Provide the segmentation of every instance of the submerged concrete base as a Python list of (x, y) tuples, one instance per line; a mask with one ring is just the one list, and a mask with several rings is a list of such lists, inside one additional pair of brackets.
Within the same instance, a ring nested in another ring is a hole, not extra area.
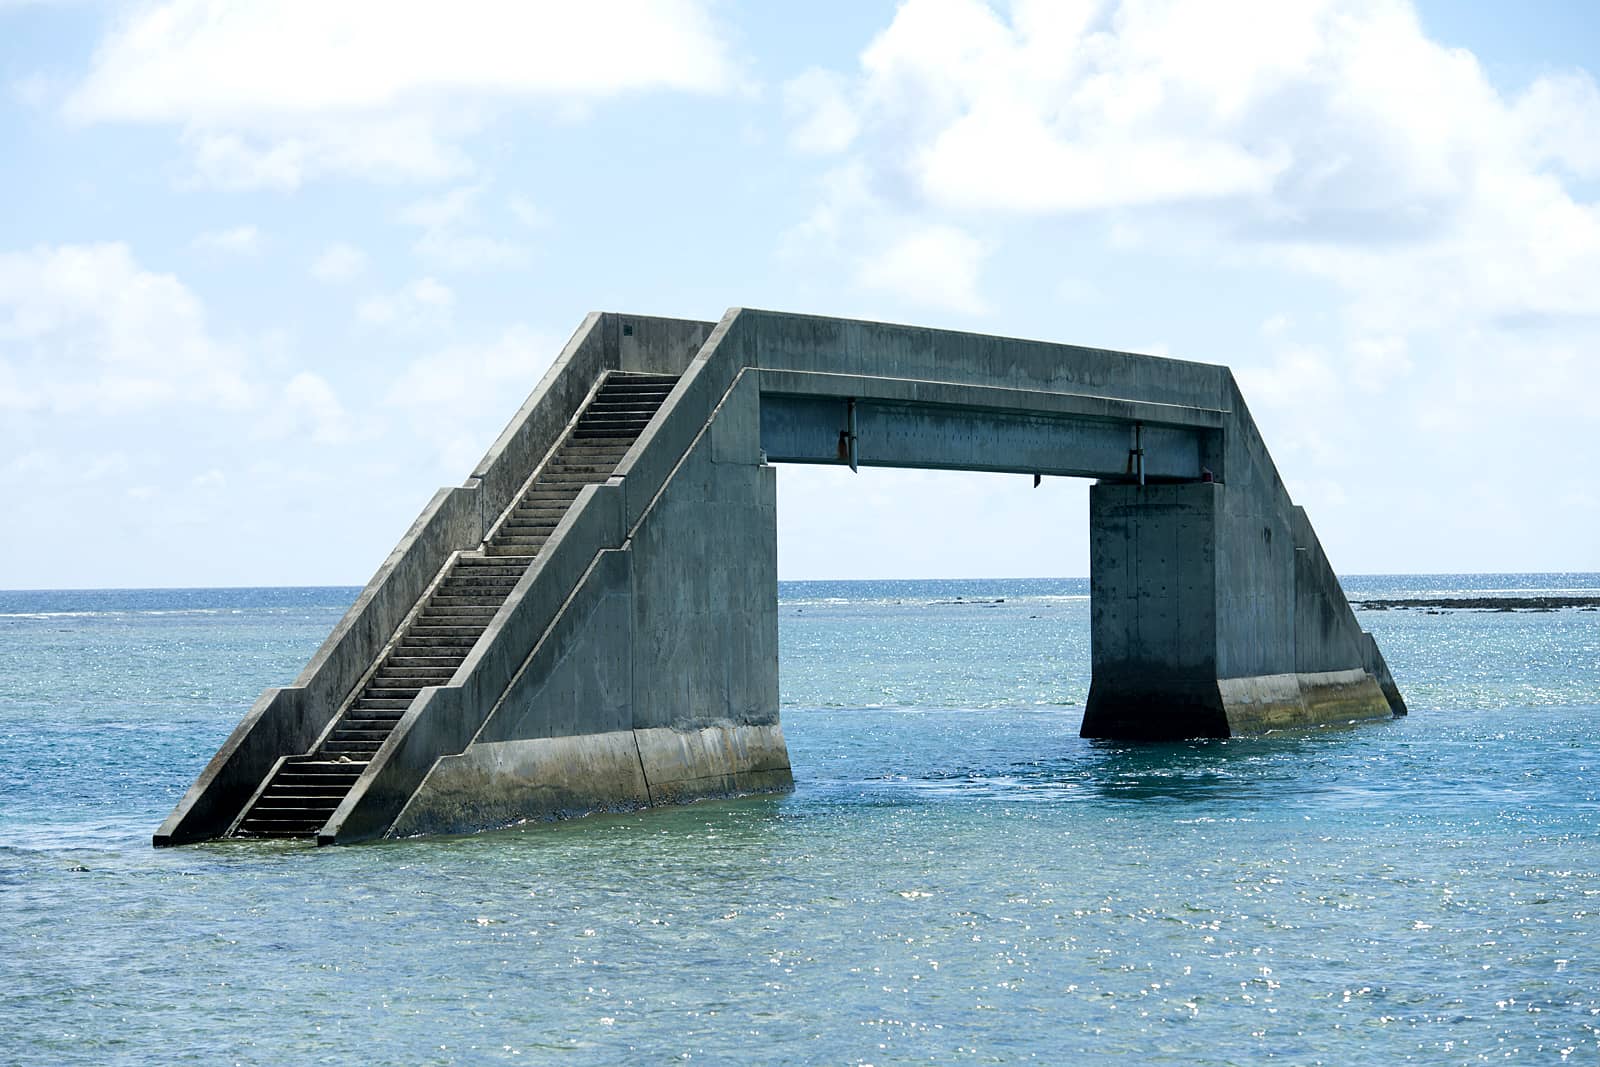
[(731, 724), (687, 730), (665, 728), (474, 744), (461, 754), (440, 758), (386, 836), (401, 837), (440, 833), (463, 833), (533, 821), (547, 821), (606, 811), (628, 811), (656, 805), (791, 790), (794, 782), (780, 725)]
[(1393, 717), (1391, 705), (1376, 679), (1360, 668), (1343, 671), (1271, 675), (1182, 683), (1171, 681), (1113, 688), (1097, 679), (1091, 689), (1082, 730), (1082, 736), (1117, 740), (1169, 740), (1203, 737), (1229, 737)]

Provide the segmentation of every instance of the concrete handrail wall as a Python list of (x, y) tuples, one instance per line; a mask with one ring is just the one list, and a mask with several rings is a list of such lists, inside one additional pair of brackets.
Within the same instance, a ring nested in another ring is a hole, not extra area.
[(347, 843), (383, 835), (439, 757), (462, 751), (485, 722), (530, 650), (556, 621), (563, 606), (603, 550), (619, 548), (624, 538), (622, 522), (624, 498), (621, 486), (615, 483), (585, 487), (449, 684), (425, 689), (403, 716), (318, 838), (325, 843)]
[(487, 531), (510, 503), (538, 462), (555, 446), (603, 372), (617, 367), (616, 345), (607, 339), (614, 314), (590, 312), (516, 414), (474, 468), (469, 484), (479, 484), (479, 504), (483, 528)]
[(343, 699), (364, 674), (453, 551), (476, 544), (481, 532), (475, 487), (439, 490), (290, 687), (267, 689), (233, 731), (153, 837), (156, 845), (179, 844), (223, 834), (280, 756), (308, 751), (331, 721)]
[(381, 837), (393, 824), (439, 758), (463, 751), (488, 719), (524, 661), (536, 651), (545, 634), (558, 622), (561, 610), (603, 551), (621, 548), (633, 526), (665, 484), (743, 369), (732, 348), (718, 347), (736, 314), (732, 312), (712, 332), (647, 428), (624, 457), (608, 484), (584, 487), (448, 686), (423, 689), (319, 835), (319, 843), (347, 843)]
[(606, 344), (603, 314), (589, 314), (543, 378), (461, 487), (439, 489), (291, 686), (265, 690), (153, 836), (156, 845), (181, 844), (224, 834), (281, 756), (307, 752), (328, 727), (346, 697), (374, 662), (453, 552), (477, 548), (487, 527), (508, 505), (533, 466), (560, 437), (601, 373), (615, 362), (615, 346)]

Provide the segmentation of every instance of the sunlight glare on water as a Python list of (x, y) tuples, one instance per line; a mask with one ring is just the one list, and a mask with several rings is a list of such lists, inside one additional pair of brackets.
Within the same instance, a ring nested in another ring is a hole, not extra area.
[[(1592, 949), (1600, 902), (1600, 779), (1592, 747), (1600, 702), (1600, 613), (1366, 612), (1414, 712), (1394, 722), (1227, 741), (1131, 746), (1077, 738), (1089, 669), (1086, 582), (786, 583), (780, 604), (784, 725), (797, 782), (796, 792), (458, 837), (334, 849), (242, 842), (153, 851), (148, 836), (263, 687), (291, 680), (355, 594), (348, 589), (0, 594), (0, 978), (0, 1049), (15, 1063), (368, 1062), (1050, 1063), (1134, 1054), (1152, 1063), (1574, 1062), (1600, 1056), (1600, 960)], [(1351, 579), (1367, 592), (1600, 585), (1592, 575)]]

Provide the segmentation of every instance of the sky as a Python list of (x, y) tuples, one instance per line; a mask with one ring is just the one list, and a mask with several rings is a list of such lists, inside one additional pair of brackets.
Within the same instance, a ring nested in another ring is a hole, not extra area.
[[(714, 320), (734, 305), (885, 320), (1166, 355), (1232, 366), (1282, 475), (1340, 573), (1600, 570), (1600, 31), (1588, 3), (1235, 0), (718, 2), (710, 0), (225, 3), (187, 0), (134, 4), (0, 0), (0, 589), (364, 584), (438, 486), (460, 483), (591, 309)], [(1080, 576), (1087, 574), (1087, 482), (1011, 476), (782, 466), (778, 475), (781, 578)]]

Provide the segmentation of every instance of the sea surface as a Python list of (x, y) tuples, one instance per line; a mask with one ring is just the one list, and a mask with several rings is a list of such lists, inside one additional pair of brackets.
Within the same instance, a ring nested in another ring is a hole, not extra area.
[[(1077, 737), (1089, 681), (1088, 584), (1082, 580), (785, 583), (779, 588), (783, 719), (797, 784), (794, 793), (444, 838), (326, 849), (294, 844), (233, 842), (155, 851), (148, 837), (264, 686), (289, 683), (357, 593), (348, 588), (0, 592), (0, 1062), (11, 1064), (616, 1063), (970, 1064), (1138, 1059), (1154, 1064), (1596, 1063), (1600, 1036), (1600, 612), (1362, 611), (1412, 709), (1397, 721), (1225, 741), (1130, 746)], [(1599, 592), (1600, 574), (1350, 577), (1351, 597)]]

